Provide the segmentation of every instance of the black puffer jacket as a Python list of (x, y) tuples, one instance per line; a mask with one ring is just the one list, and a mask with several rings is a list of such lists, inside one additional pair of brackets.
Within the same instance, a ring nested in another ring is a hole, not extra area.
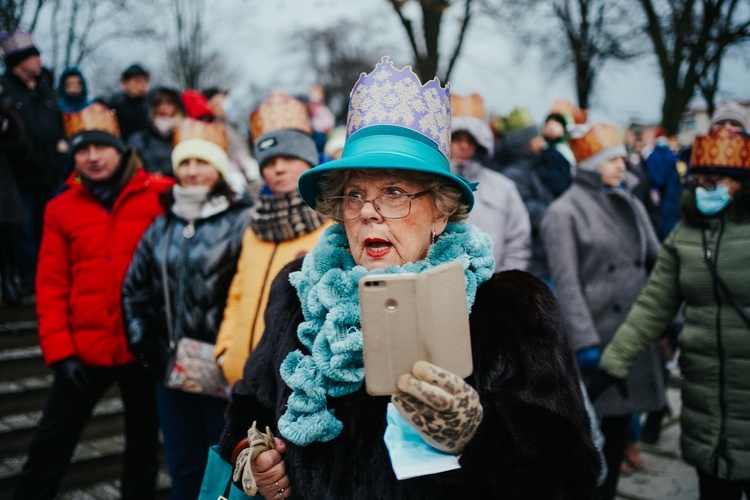
[(122, 301), (128, 346), (135, 355), (158, 376), (162, 377), (170, 352), (162, 277), (162, 269), (167, 244), (167, 273), (174, 335), (176, 340), (185, 337), (213, 343), (219, 330), (231, 281), (235, 273), (243, 235), (249, 219), (249, 202), (243, 200), (223, 212), (189, 223), (170, 212), (157, 218), (145, 232), (134, 255), (123, 285)]
[(164, 136), (155, 129), (152, 122), (149, 122), (148, 128), (133, 133), (128, 140), (128, 144), (136, 149), (143, 162), (144, 167), (148, 172), (155, 173), (159, 173), (169, 176), (174, 176), (171, 161), (171, 155), (174, 145), (174, 133)]

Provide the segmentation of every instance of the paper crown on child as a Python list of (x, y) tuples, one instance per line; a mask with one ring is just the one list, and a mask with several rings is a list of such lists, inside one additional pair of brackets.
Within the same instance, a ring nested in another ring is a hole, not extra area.
[(370, 74), (361, 74), (350, 95), (347, 125), (347, 137), (341, 159), (320, 165), (304, 173), (299, 179), (299, 193), (308, 206), (315, 207), (321, 175), (334, 170), (353, 169), (397, 169), (429, 173), (447, 178), (461, 191), (463, 200), (472, 208), (474, 199), (473, 195), (476, 185), (450, 172), (451, 104), (449, 85), (442, 87), (437, 77), (423, 85), (409, 66), (397, 70), (388, 57), (383, 57)]
[(750, 136), (732, 131), (725, 128), (720, 128), (702, 136), (697, 136), (694, 140), (690, 165), (691, 174), (715, 174), (743, 180), (750, 176)]
[(452, 114), (451, 125), (451, 129), (452, 133), (462, 132), (467, 132), (474, 138), (478, 145), (485, 149), (488, 154), (492, 155), (494, 151), (494, 138), (491, 130), (485, 118), (485, 111), (482, 97), (476, 93), (465, 96), (454, 94), (451, 95)]
[(115, 112), (105, 105), (99, 102), (94, 102), (79, 112), (75, 113), (64, 113), (63, 118), (65, 132), (70, 141), (70, 146), (73, 153), (90, 144), (101, 144), (115, 147), (121, 153), (124, 149), (124, 145), (120, 137), (120, 131)]
[(569, 144), (577, 162), (577, 168), (585, 170), (596, 170), (604, 162), (614, 158), (627, 156), (627, 152), (622, 138), (617, 128), (609, 124), (598, 122), (588, 127), (574, 127), (570, 133)]
[(227, 138), (224, 124), (217, 122), (207, 122), (188, 118), (181, 121), (175, 132), (174, 137), (175, 146), (171, 156), (172, 165), (175, 172), (183, 161), (193, 158), (202, 160), (214, 166), (226, 180), (230, 162), (227, 152)]

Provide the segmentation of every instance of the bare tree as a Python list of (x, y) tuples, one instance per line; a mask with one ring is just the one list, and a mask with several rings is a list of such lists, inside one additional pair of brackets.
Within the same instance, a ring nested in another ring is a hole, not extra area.
[(677, 132), (682, 112), (699, 89), (712, 108), (718, 86), (722, 59), (728, 47), (750, 41), (750, 7), (746, 0), (637, 0), (646, 15), (646, 31), (652, 42), (661, 72), (665, 96), (662, 105), (662, 125), (671, 135)]
[[(415, 70), (423, 81), (439, 76), (441, 81), (448, 81), (452, 71), (460, 55), (464, 40), (472, 18), (472, 0), (388, 0), (399, 18), (408, 38), (415, 61)], [(448, 60), (447, 67), (443, 73), (439, 72), (441, 61), (439, 46), (442, 20), (446, 10), (455, 5), (463, 4), (463, 13), (453, 50)], [(412, 2), (418, 2), (421, 13), (421, 31), (417, 32), (414, 26), (414, 22), (405, 14), (405, 7)]]
[(220, 52), (212, 48), (205, 30), (206, 6), (205, 0), (169, 0), (174, 23), (174, 42), (167, 54), (167, 65), (171, 75), (181, 87), (197, 89), (215, 85), (224, 85), (230, 77), (228, 69), (223, 63)]
[(543, 62), (551, 72), (573, 71), (579, 108), (588, 109), (597, 78), (604, 65), (611, 61), (628, 61), (638, 56), (643, 52), (638, 46), (638, 37), (633, 34), (636, 22), (626, 6), (619, 2), (604, 0), (507, 0), (501, 4), (484, 3), (485, 10), (510, 30), (517, 39), (522, 53), (533, 47), (541, 48), (545, 55)]
[(58, 71), (66, 66), (79, 65), (86, 60), (92, 58), (103, 47), (114, 42), (138, 38), (142, 39), (154, 36), (155, 32), (139, 15), (138, 2), (133, 0), (46, 0), (45, 5), (51, 7), (49, 32), (52, 39), (51, 59), (53, 68)]
[(40, 12), (45, 3), (45, 0), (36, 0), (32, 2), (25, 0), (0, 0), (0, 31), (12, 32), (18, 28), (21, 24), (22, 19), (27, 16), (30, 10), (31, 20), (26, 28), (31, 32), (35, 31), (39, 17)]
[(334, 26), (320, 29), (310, 29), (298, 32), (291, 37), (289, 43), (289, 51), (299, 51), (305, 54), (305, 59), (301, 67), (303, 73), (315, 75), (315, 82), (324, 88), (327, 102), (336, 115), (338, 121), (345, 118), (350, 90), (362, 72), (368, 71), (379, 61), (381, 55), (390, 52), (376, 43), (360, 44), (356, 35), (366, 28), (353, 22), (337, 22)]

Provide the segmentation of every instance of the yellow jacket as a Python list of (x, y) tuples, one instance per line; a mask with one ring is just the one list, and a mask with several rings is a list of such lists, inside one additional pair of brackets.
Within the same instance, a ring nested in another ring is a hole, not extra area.
[(311, 250), (317, 243), (320, 235), (332, 222), (327, 222), (313, 232), (292, 240), (276, 243), (260, 240), (250, 228), (245, 231), (236, 273), (232, 281), (227, 299), (223, 320), (216, 340), (214, 355), (230, 385), (242, 378), (245, 362), (261, 338), (265, 327), (263, 315), (266, 307), (271, 284), (278, 273), (285, 265)]

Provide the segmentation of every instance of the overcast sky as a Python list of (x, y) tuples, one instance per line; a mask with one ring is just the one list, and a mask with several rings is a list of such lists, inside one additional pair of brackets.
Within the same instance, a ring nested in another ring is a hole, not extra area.
[[(411, 54), (406, 37), (396, 15), (386, 0), (209, 0), (210, 10), (206, 19), (212, 30), (211, 35), (214, 45), (225, 54), (238, 78), (229, 86), (238, 101), (247, 100), (248, 87), (281, 87), (292, 93), (305, 93), (315, 76), (303, 74), (300, 70), (304, 55), (289, 53), (286, 41), (291, 34), (301, 29), (313, 27), (322, 28), (337, 22), (348, 24), (368, 21), (371, 27), (359, 34), (362, 43), (395, 47), (391, 55), (397, 67), (410, 64)], [(575, 102), (573, 76), (569, 73), (554, 74), (545, 68), (554, 67), (554, 61), (545, 60), (542, 54), (529, 54), (521, 61), (509, 36), (493, 21), (475, 16), (463, 48), (462, 55), (451, 77), (452, 92), (463, 94), (478, 92), (483, 96), (488, 113), (508, 113), (516, 104), (529, 108), (537, 120), (543, 119), (553, 98), (566, 98)], [(608, 121), (624, 126), (635, 120), (644, 123), (659, 122), (662, 93), (657, 64), (653, 57), (645, 57), (634, 63), (613, 63), (603, 69), (593, 96), (590, 112), (591, 119)], [(107, 65), (118, 69), (111, 81), (116, 81), (116, 73), (131, 62), (139, 60), (150, 66), (157, 81), (166, 73), (159, 66), (163, 59), (161, 45), (134, 42), (107, 46)], [(750, 99), (750, 70), (742, 59), (734, 56), (725, 66), (719, 100)], [(460, 13), (449, 10), (442, 30), (443, 54), (449, 53)]]

